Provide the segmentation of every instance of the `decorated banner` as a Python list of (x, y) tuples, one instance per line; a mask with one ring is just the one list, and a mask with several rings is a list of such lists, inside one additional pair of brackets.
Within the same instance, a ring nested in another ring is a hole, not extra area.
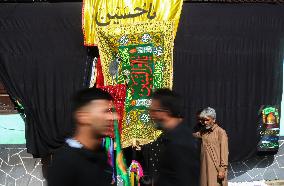
[(261, 139), (258, 145), (258, 151), (277, 151), (279, 147), (279, 141), (278, 143), (279, 137), (279, 132), (280, 130), (279, 125), (279, 121), (280, 119), (278, 110), (276, 107), (272, 107), (268, 106), (269, 107), (265, 107), (262, 111), (262, 122), (260, 125), (260, 135)]
[(131, 186), (140, 186), (140, 179), (144, 176), (143, 169), (141, 165), (138, 161), (134, 160), (132, 160), (132, 162), (130, 166), (128, 171), (129, 171), (130, 182)]
[(84, 0), (83, 3), (82, 19), (84, 39), (84, 44), (87, 46), (93, 46), (97, 44), (96, 39), (97, 35), (96, 31), (98, 27), (102, 30), (107, 31), (108, 26), (112, 26), (146, 22), (151, 23), (158, 21), (166, 21), (171, 20), (174, 24), (173, 34), (175, 35), (177, 29), (182, 7), (183, 0)]
[(98, 43), (105, 85), (127, 84), (125, 104), (125, 111), (122, 124), (122, 146), (127, 147), (134, 144), (141, 145), (146, 144), (156, 139), (161, 133), (161, 131), (156, 130), (148, 112), (148, 108), (151, 103), (151, 95), (154, 90), (163, 87), (168, 88), (172, 88), (173, 70), (173, 48), (174, 34), (173, 36), (174, 25), (172, 21), (163, 21), (159, 22), (139, 23), (136, 24), (115, 26), (106, 26), (107, 29), (97, 28)]

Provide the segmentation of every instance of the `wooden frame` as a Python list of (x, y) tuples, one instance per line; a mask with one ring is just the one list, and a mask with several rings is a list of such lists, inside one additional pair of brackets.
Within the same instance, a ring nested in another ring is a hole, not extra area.
[(17, 112), (14, 107), (14, 105), (11, 100), (3, 84), (0, 81), (0, 114), (8, 114), (17, 113)]

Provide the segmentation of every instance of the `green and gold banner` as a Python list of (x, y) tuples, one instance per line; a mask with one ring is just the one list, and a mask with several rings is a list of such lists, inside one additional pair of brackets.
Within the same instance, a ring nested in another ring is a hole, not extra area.
[(151, 95), (154, 90), (162, 87), (171, 88), (173, 77), (173, 62), (174, 22), (172, 21), (150, 22), (115, 26), (111, 25), (105, 27), (108, 29), (97, 27), (98, 46), (102, 63), (102, 68), (105, 84), (110, 85), (124, 84), (127, 86), (125, 104), (125, 109), (122, 125), (122, 146), (127, 147), (134, 144), (141, 145), (146, 144), (156, 139), (161, 133), (161, 131), (156, 130), (148, 112), (148, 108), (151, 103)]

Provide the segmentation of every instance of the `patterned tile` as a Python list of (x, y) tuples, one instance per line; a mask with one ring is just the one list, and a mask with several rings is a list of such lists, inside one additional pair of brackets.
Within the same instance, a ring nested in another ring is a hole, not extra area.
[(43, 185), (42, 181), (41, 181), (36, 178), (32, 177), (31, 181), (29, 182), (29, 186), (42, 186)]
[[(268, 156), (258, 156), (243, 162), (231, 163), (230, 165), (231, 169), (229, 169), (229, 174), (228, 172), (230, 182), (241, 182), (265, 180), (284, 180), (284, 142), (282, 139), (280, 142), (279, 140), (280, 147), (277, 154)], [(243, 175), (245, 172), (248, 176)], [(245, 164), (247, 168), (244, 167)]]
[[(39, 159), (34, 159), (31, 155), (27, 153), (25, 148), (18, 148), (13, 146), (13, 148), (7, 148), (9, 147), (1, 148), (0, 146), (0, 186), (46, 186), (47, 183), (43, 177), (42, 172), (42, 165)], [(283, 140), (279, 142), (281, 143), (278, 153), (274, 155), (270, 156), (258, 156), (242, 162), (235, 162), (230, 164), (229, 167), (228, 177), (231, 183), (256, 181), (263, 180), (275, 180), (277, 179), (284, 180), (284, 142)], [(120, 181), (118, 185), (122, 185)]]
[(2, 160), (6, 162), (8, 162), (9, 156), (9, 149), (4, 149), (0, 148), (0, 160)]
[(26, 172), (22, 164), (14, 166), (13, 167), (10, 173), (9, 174), (12, 178), (17, 179), (25, 176), (26, 174)]
[(45, 186), (46, 182), (43, 177), (41, 168), (42, 166), (40, 159), (34, 159), (31, 155), (27, 153), (25, 148), (18, 148), (13, 146), (13, 148), (7, 148), (9, 147), (1, 148), (0, 149), (0, 185), (7, 186)]
[(30, 175), (26, 174), (26, 175), (16, 180), (16, 186), (28, 186), (32, 178)]
[(6, 177), (6, 173), (0, 170), (0, 185), (5, 185)]
[(27, 173), (31, 173), (35, 168), (36, 164), (36, 160), (32, 158), (21, 158), (21, 159), (23, 163), (23, 165)]
[(9, 174), (12, 169), (14, 167), (10, 165), (4, 161), (3, 161), (1, 165), (0, 170), (8, 174), (8, 172)]
[(8, 175), (6, 177), (6, 181), (5, 186), (15, 186), (16, 185), (15, 180), (15, 179)]

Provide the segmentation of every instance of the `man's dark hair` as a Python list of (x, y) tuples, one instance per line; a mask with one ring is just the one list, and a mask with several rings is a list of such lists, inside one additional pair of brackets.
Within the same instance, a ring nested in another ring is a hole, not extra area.
[(88, 88), (86, 89), (80, 90), (80, 91), (76, 93), (76, 94), (73, 98), (73, 112), (77, 111), (80, 108), (90, 103), (91, 101), (96, 100), (113, 100), (113, 97), (107, 92), (101, 89), (95, 88)]
[(153, 93), (152, 98), (152, 99), (157, 100), (159, 101), (162, 108), (163, 109), (167, 110), (171, 115), (171, 116), (179, 118), (183, 118), (183, 111), (182, 113), (183, 105), (183, 101), (181, 96), (175, 92), (169, 89), (163, 88), (162, 89), (158, 89)]

